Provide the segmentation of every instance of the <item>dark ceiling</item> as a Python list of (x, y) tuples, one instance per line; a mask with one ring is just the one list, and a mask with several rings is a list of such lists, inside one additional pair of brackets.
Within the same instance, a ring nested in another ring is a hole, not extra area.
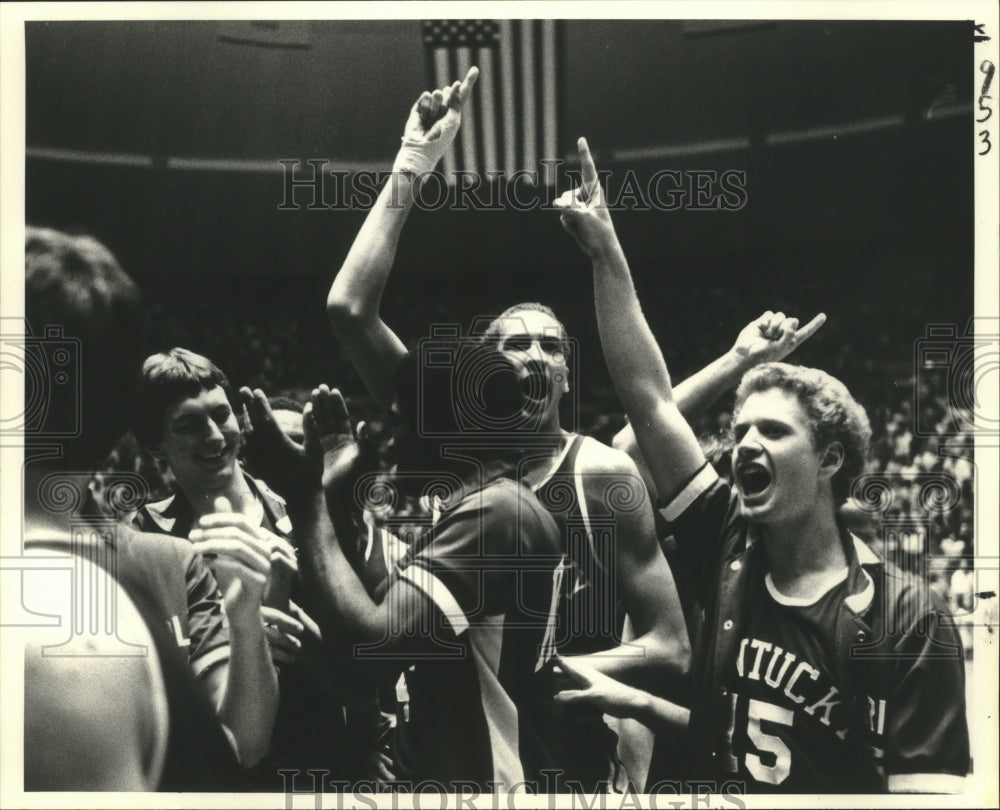
[[(213, 21), (29, 23), (26, 27), (28, 147), (57, 147), (148, 155), (207, 156), (267, 160), (283, 157), (320, 157), (353, 161), (385, 161), (395, 145), (408, 107), (427, 82), (420, 21), (317, 21), (298, 24), (305, 48), (261, 47), (224, 41), (225, 29)], [(911, 121), (933, 105), (957, 101), (972, 105), (971, 23), (777, 21), (714, 31), (705, 22), (564, 20), (559, 29), (560, 147), (567, 152), (577, 134), (587, 134), (594, 143), (619, 149), (742, 137), (758, 141), (770, 133), (902, 115)]]

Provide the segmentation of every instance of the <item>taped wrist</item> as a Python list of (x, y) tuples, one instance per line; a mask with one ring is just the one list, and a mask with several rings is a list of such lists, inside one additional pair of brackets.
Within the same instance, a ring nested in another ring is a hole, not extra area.
[(407, 140), (404, 136), (402, 140), (402, 145), (395, 159), (393, 166), (393, 172), (406, 172), (417, 175), (432, 172), (447, 147), (442, 148), (440, 141), (425, 143)]

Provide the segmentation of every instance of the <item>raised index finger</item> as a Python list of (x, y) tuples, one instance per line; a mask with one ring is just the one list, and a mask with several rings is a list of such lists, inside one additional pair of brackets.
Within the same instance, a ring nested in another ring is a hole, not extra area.
[(478, 67), (472, 65), (469, 69), (466, 75), (458, 89), (457, 93), (453, 92), (448, 100), (448, 107), (459, 111), (477, 81), (479, 73)]
[(799, 344), (813, 335), (826, 321), (826, 314), (820, 313), (810, 321), (810, 322), (800, 329), (796, 331), (796, 339)]
[(589, 197), (598, 181), (598, 175), (586, 138), (582, 137), (578, 139), (578, 153), (581, 164), (582, 178), (585, 191)]

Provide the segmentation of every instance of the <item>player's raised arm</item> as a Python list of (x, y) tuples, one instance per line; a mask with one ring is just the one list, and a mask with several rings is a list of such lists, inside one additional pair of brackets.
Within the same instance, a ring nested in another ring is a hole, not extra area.
[[(761, 363), (781, 361), (818, 330), (825, 323), (826, 317), (822, 312), (800, 329), (798, 318), (787, 318), (783, 312), (767, 311), (743, 328), (731, 348), (713, 362), (674, 387), (674, 398), (681, 413), (689, 422), (699, 417), (723, 394), (736, 386), (744, 373)], [(629, 423), (614, 438), (614, 446), (626, 452), (636, 462), (648, 487), (650, 478), (644, 459), (639, 451), (633, 428)]]
[(327, 313), (346, 352), (371, 393), (386, 408), (390, 407), (393, 396), (392, 376), (397, 363), (406, 352), (403, 343), (380, 317), (380, 304), (395, 256), (402, 229), (414, 202), (415, 185), (422, 174), (432, 171), (453, 141), (460, 125), (462, 107), (478, 77), (478, 69), (472, 66), (463, 80), (450, 86), (422, 94), (411, 110), (391, 175), (361, 228), (328, 294)]
[[(419, 645), (427, 639), (414, 632), (414, 628), (430, 625), (428, 600), (415, 588), (402, 581), (395, 583), (380, 604), (371, 599), (340, 542), (351, 543), (353, 537), (339, 537), (325, 501), (324, 482), (330, 490), (351, 490), (365, 459), (365, 451), (356, 441), (346, 406), (338, 391), (322, 386), (314, 390), (304, 413), (304, 454), (283, 439), (273, 420), (267, 418), (265, 397), (252, 392), (243, 395), (249, 417), (269, 448), (270, 475), (288, 494), (286, 502), (299, 544), (299, 560), (314, 617), (331, 649), (339, 652), (343, 664), (359, 662), (353, 654), (356, 645), (377, 646), (379, 653), (368, 657), (364, 666), (397, 670), (405, 665), (399, 655), (419, 650)], [(345, 479), (339, 482), (323, 481), (333, 475)]]
[(704, 457), (696, 438), (678, 408), (664, 358), (642, 312), (624, 253), (616, 235), (586, 140), (581, 137), (578, 146), (582, 167), (582, 187), (564, 194), (554, 204), (560, 209), (562, 226), (572, 235), (593, 263), (597, 321), (607, 365), (618, 394), (634, 428), (658, 492), (673, 493), (704, 464)]

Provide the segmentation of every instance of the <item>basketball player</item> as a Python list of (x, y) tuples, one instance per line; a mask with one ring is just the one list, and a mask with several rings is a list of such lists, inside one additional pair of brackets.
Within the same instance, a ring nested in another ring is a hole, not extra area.
[[(266, 555), (232, 555), (227, 548), (217, 549), (224, 563), (224, 593), (189, 542), (150, 536), (117, 524), (87, 532), (74, 525), (75, 514), (54, 511), (46, 502), (44, 484), (49, 480), (76, 482), (82, 501), (86, 488), (82, 484), (127, 427), (134, 401), (142, 335), (142, 302), (137, 288), (105, 246), (91, 237), (67, 235), (51, 229), (27, 228), (25, 251), (25, 316), (34, 336), (28, 350), (41, 349), (48, 329), (57, 329), (80, 349), (76, 367), (87, 375), (77, 397), (54, 397), (48, 404), (48, 422), (25, 436), (25, 549), (33, 552), (87, 555), (115, 576), (137, 606), (157, 647), (170, 715), (170, 736), (159, 787), (165, 790), (238, 788), (242, 776), (238, 765), (251, 766), (266, 752), (277, 700), (277, 684), (268, 651), (253, 585), (262, 585), (269, 565)], [(78, 437), (65, 438), (45, 433), (47, 424), (79, 424), (84, 428)], [(49, 724), (42, 706), (35, 702), (26, 719), (26, 734), (35, 734), (34, 724)], [(98, 703), (78, 703), (84, 728)], [(227, 536), (228, 520), (221, 519), (220, 534)], [(66, 762), (67, 773), (74, 772), (78, 763)], [(230, 621), (223, 623), (223, 601)]]
[[(676, 730), (687, 725), (697, 778), (741, 781), (749, 792), (960, 792), (969, 766), (969, 746), (964, 699), (964, 659), (958, 633), (923, 584), (880, 560), (841, 523), (836, 512), (862, 468), (871, 432), (866, 414), (840, 382), (821, 371), (771, 362), (745, 375), (737, 392), (734, 416), (733, 485), (724, 483), (706, 462), (696, 438), (678, 408), (663, 357), (642, 314), (624, 254), (616, 236), (586, 141), (579, 139), (583, 186), (560, 197), (561, 222), (593, 262), (597, 319), (608, 366), (664, 505), (689, 576), (695, 576), (707, 615), (695, 671), (696, 694), (689, 719), (670, 701), (650, 700), (612, 680), (575, 670), (584, 689), (563, 698), (570, 701), (594, 699), (604, 708)], [(814, 326), (798, 329), (798, 320), (776, 312), (760, 320), (758, 341), (795, 346)]]
[[(409, 721), (398, 728), (395, 767), (400, 780), (435, 785), (442, 791), (463, 792), (471, 785), (480, 791), (520, 792), (544, 790), (544, 771), (555, 768), (551, 656), (563, 560), (554, 519), (528, 490), (511, 479), (513, 465), (503, 449), (476, 447), (457, 438), (442, 455), (442, 442), (419, 435), (418, 386), (439, 396), (451, 391), (448, 380), (422, 380), (417, 357), (408, 353), (397, 367), (394, 440), (399, 475), (448, 482), (439, 501), (439, 519), (413, 542), (374, 600), (350, 563), (357, 542), (350, 528), (335, 530), (330, 515), (344, 514), (341, 508), (327, 508), (327, 497), (336, 492), (352, 497), (363, 452), (355, 441), (343, 398), (323, 386), (314, 391), (305, 416), (307, 457), (303, 460), (274, 422), (262, 392), (253, 392), (246, 404), (256, 433), (262, 438), (270, 432), (277, 448), (269, 468), (278, 474), (300, 542), (302, 566), (326, 640), (373, 678), (408, 671)], [(522, 394), (512, 367), (498, 373), (483, 399), (497, 413), (518, 413)]]
[[(260, 607), (274, 661), (279, 667), (280, 702), (269, 751), (250, 776), (256, 788), (279, 791), (285, 785), (279, 769), (326, 769), (332, 778), (357, 776), (357, 740), (348, 743), (345, 725), (343, 689), (331, 667), (318, 629), (305, 608), (299, 606), (305, 595), (296, 577), (298, 567), (291, 524), (283, 500), (261, 480), (246, 473), (237, 458), (244, 441), (226, 375), (208, 359), (181, 347), (148, 357), (143, 365), (135, 423), (136, 439), (157, 458), (165, 460), (175, 479), (175, 492), (166, 499), (142, 506), (135, 521), (140, 528), (204, 543), (213, 535), (201, 525), (213, 519), (216, 499), (224, 498), (241, 518), (242, 529), (270, 554), (271, 569)], [(294, 423), (287, 419), (288, 404), (279, 400), (277, 410), (282, 428), (292, 441), (301, 436), (301, 417), (297, 436)]]
[[(92, 634), (73, 655), (58, 655), (58, 647), (67, 641), (64, 627), (34, 627), (27, 631), (24, 678), (25, 694), (24, 786), (26, 791), (47, 790), (155, 791), (159, 786), (165, 759), (169, 729), (166, 691), (154, 640), (137, 609), (119, 583), (111, 581), (107, 604), (115, 606), (115, 635)], [(55, 588), (41, 588), (32, 593), (30, 603), (33, 609), (54, 617), (68, 614), (70, 595)], [(92, 586), (108, 577), (91, 562), (83, 559), (77, 561), (82, 582)], [(122, 639), (135, 646), (124, 656)], [(101, 615), (99, 621), (104, 622), (110, 617)]]

